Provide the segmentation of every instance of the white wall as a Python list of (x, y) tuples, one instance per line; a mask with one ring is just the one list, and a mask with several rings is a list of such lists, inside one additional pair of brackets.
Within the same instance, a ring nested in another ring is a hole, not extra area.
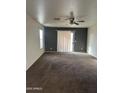
[(94, 25), (88, 28), (88, 46), (87, 44), (88, 48), (87, 46), (87, 52), (92, 55), (96, 57), (97, 57), (97, 25)]
[(40, 27), (42, 30), (42, 28), (41, 24), (40, 24), (33, 19), (27, 14), (26, 17), (26, 69), (28, 69), (40, 56), (44, 53), (44, 49), (40, 49), (40, 42), (39, 31)]

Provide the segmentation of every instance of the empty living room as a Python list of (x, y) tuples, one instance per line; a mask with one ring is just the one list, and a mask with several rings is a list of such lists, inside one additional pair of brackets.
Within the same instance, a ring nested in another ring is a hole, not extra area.
[(0, 93), (124, 93), (124, 56), (124, 42), (123, 44), (124, 36), (124, 11), (123, 13), (124, 5), (124, 0), (1, 0), (0, 5), (0, 24), (1, 22), (0, 31)]
[(97, 1), (95, 0), (27, 0), (26, 13), (26, 54), (27, 60), (26, 65), (27, 69), (26, 74), (26, 92), (29, 93), (97, 93), (97, 28)]

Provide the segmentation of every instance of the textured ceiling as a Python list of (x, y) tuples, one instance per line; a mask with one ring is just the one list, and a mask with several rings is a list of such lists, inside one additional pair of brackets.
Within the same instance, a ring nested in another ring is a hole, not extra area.
[[(88, 27), (94, 24), (96, 24), (97, 14), (97, 0), (27, 0), (27, 14), (34, 18), (36, 20), (40, 23), (46, 26), (61, 27)], [(78, 17), (82, 16), (81, 17), (83, 16), (83, 18), (85, 21), (86, 22), (79, 24), (81, 25), (75, 26), (77, 25), (70, 25), (68, 21), (57, 21), (53, 20), (53, 18), (58, 17), (69, 16), (69, 14), (72, 10), (73, 11), (75, 16), (80, 16)]]

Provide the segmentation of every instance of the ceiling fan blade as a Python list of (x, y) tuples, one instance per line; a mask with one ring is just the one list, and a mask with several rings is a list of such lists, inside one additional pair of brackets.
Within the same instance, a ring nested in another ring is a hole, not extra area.
[(71, 18), (68, 16), (61, 16), (59, 17), (54, 17), (53, 20), (59, 20), (57, 21), (62, 20), (69, 20)]
[(86, 22), (83, 20), (79, 20), (81, 21), (76, 21), (79, 22)]
[(62, 18), (57, 17), (59, 18), (55, 17), (57, 18), (54, 18), (54, 20), (60, 20)]
[(69, 18), (65, 18), (64, 20), (71, 20)]
[(75, 22), (73, 22), (74, 24), (79, 25), (79, 23)]

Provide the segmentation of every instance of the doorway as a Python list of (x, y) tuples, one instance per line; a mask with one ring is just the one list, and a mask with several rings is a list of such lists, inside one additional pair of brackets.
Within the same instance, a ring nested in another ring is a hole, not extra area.
[(71, 31), (57, 31), (57, 51), (60, 52), (73, 52), (73, 32)]

